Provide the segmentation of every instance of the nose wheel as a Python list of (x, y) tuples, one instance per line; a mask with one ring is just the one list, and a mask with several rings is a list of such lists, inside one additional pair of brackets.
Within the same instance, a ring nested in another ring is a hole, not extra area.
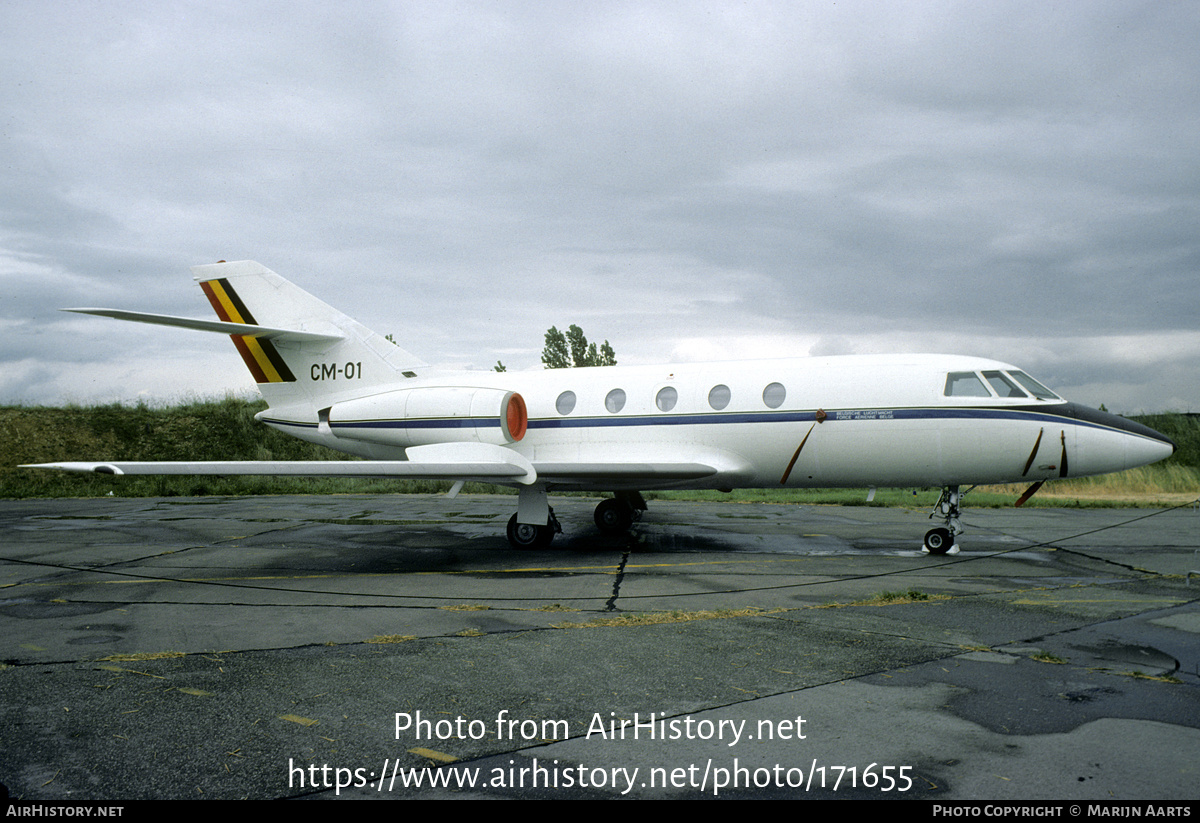
[(925, 535), (923, 542), (923, 550), (930, 555), (956, 554), (959, 550), (955, 538), (964, 531), (960, 523), (961, 499), (964, 493), (960, 493), (958, 486), (950, 486), (943, 489), (941, 496), (930, 515), (930, 519), (943, 519), (944, 526), (931, 529)]
[(943, 528), (935, 528), (928, 531), (924, 537), (923, 546), (925, 551), (932, 555), (939, 555), (946, 554), (954, 545), (954, 538), (949, 529)]

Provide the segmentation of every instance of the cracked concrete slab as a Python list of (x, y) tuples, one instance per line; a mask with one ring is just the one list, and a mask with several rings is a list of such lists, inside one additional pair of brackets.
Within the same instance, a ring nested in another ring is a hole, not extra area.
[[(590, 522), (594, 500), (562, 497), (554, 506), (566, 532), (549, 551), (513, 552), (502, 535), (514, 498), (460, 495), (457, 499), (377, 496), (0, 501), (5, 543), (0, 560), (0, 780), (12, 796), (29, 799), (436, 797), (872, 797), (1196, 800), (1200, 773), (1200, 590), (1183, 577), (1194, 562), (1200, 516), (1187, 508), (1156, 515), (1118, 510), (969, 510), (962, 554), (934, 559), (919, 553), (925, 513), (895, 509), (654, 502), (628, 539), (603, 537)], [(605, 737), (596, 725), (652, 716), (679, 732), (665, 739)], [(399, 787), (396, 778), (457, 780), (475, 774), (475, 786)], [(538, 786), (533, 761), (554, 766), (562, 784)], [(396, 730), (417, 715), (453, 725)], [(699, 733), (744, 724), (736, 742)], [(716, 789), (720, 774), (745, 780)]]

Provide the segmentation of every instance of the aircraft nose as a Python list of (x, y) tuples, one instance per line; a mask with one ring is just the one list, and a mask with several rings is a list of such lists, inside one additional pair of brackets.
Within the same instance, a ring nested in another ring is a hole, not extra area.
[(1163, 460), (1173, 455), (1177, 448), (1175, 442), (1156, 432), (1157, 438), (1149, 438), (1140, 436), (1127, 438), (1126, 447), (1126, 464), (1129, 469)]
[(1121, 416), (1097, 410), (1074, 403), (1068, 404), (1072, 416), (1079, 420), (1105, 428), (1112, 432), (1123, 434), (1120, 448), (1123, 453), (1123, 466), (1115, 467), (1108, 471), (1133, 468), (1162, 460), (1171, 456), (1176, 451), (1176, 444), (1167, 436), (1145, 425)]

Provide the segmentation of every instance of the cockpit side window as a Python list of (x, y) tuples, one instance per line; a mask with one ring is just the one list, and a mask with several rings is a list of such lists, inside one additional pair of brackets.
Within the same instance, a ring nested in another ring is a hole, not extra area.
[(1006, 375), (1002, 372), (997, 370), (983, 371), (983, 376), (991, 387), (1000, 398), (1026, 398), (1029, 396), (1024, 392)]
[(1036, 398), (1040, 400), (1056, 400), (1061, 399), (1056, 394), (1028, 375), (1021, 371), (1013, 370), (1008, 373), (1012, 378), (1018, 382)]
[(975, 372), (954, 372), (948, 374), (945, 387), (944, 395), (950, 397), (989, 397), (990, 395), (986, 387)]

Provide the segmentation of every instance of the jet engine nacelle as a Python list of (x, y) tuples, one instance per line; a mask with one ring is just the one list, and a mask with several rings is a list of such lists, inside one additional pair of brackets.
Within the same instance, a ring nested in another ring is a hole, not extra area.
[(472, 387), (419, 387), (392, 391), (335, 404), (329, 409), (328, 418), (333, 435), (340, 438), (405, 447), (452, 442), (482, 442), (497, 445), (507, 445), (522, 439), (528, 426), (527, 408), (520, 394), (500, 389)]

